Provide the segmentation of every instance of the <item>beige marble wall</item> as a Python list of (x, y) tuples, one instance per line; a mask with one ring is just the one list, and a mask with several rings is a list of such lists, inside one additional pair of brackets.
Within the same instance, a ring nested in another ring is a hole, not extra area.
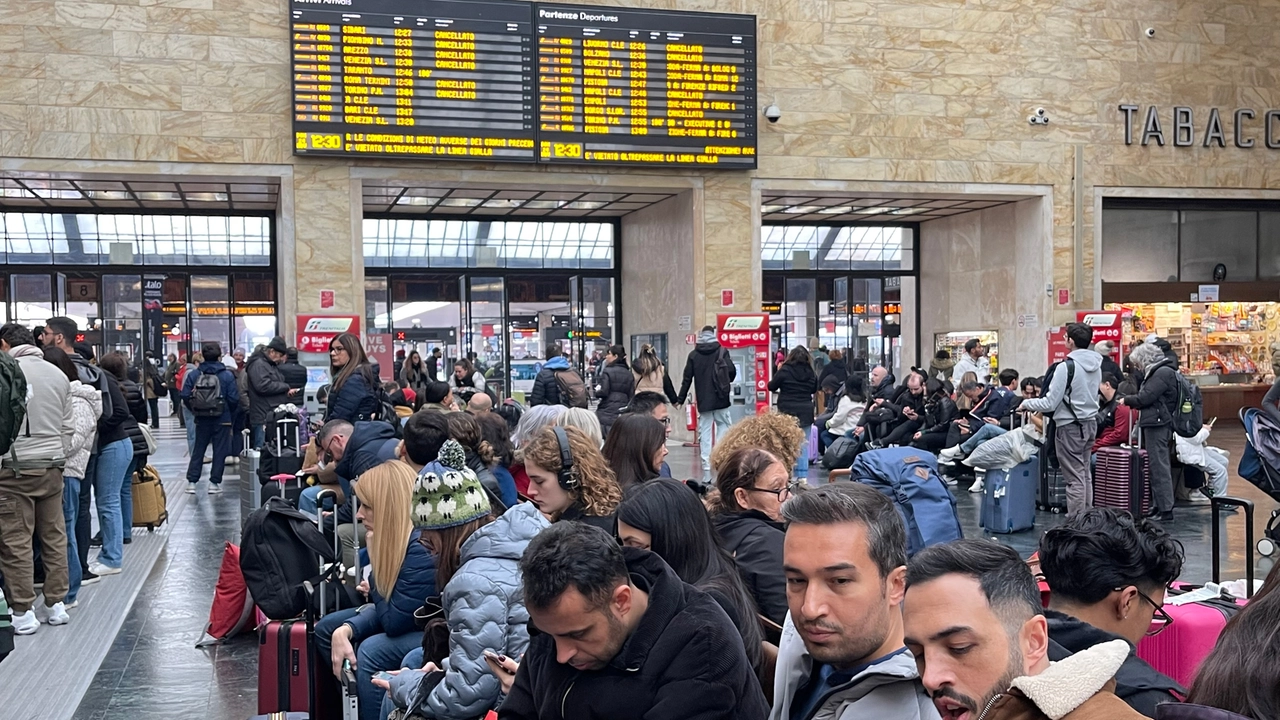
[[(1051, 186), (1051, 282), (1062, 287), (1082, 286), (1079, 307), (1094, 303), (1093, 244), (1084, 243), (1084, 277), (1075, 279), (1073, 156), (1075, 145), (1085, 148), (1085, 199), (1102, 187), (1280, 189), (1280, 163), (1274, 150), (1124, 146), (1120, 103), (1161, 106), (1167, 131), (1173, 104), (1191, 106), (1202, 124), (1210, 107), (1280, 108), (1279, 4), (1229, 1), (1045, 0), (617, 0), (620, 5), (754, 13), (759, 17), (759, 90), (761, 105), (776, 103), (784, 112), (781, 122), (760, 127), (760, 169), (753, 173), (708, 174), (701, 209), (692, 220), (705, 237), (704, 252), (695, 257), (694, 289), (704, 320), (718, 309), (706, 300), (727, 286), (736, 289), (739, 309), (755, 308), (759, 289), (757, 199), (758, 184), (802, 179), (868, 183), (992, 183)], [(0, 0), (0, 156), (58, 165), (67, 160), (144, 164), (154, 173), (177, 163), (297, 165), (297, 307), (309, 307), (309, 279), (332, 276), (342, 305), (360, 306), (358, 236), (350, 229), (359, 209), (342, 177), (349, 162), (293, 158), (290, 143), (287, 3), (283, 0)], [(452, 164), (363, 162), (356, 169), (385, 166), (430, 178), (452, 172)], [(548, 175), (537, 169), (468, 166), (475, 177), (521, 175), (534, 184)], [(699, 174), (593, 169), (594, 174), (668, 179), (672, 185), (686, 184)], [(1025, 119), (1037, 107), (1047, 108), (1052, 124), (1032, 127)], [(1093, 237), (1094, 207), (1086, 203), (1082, 234)], [(591, 184), (593, 175), (565, 168), (556, 172)], [(969, 290), (974, 270), (960, 270), (955, 282)]]
[[(1000, 338), (1000, 365), (1038, 374), (1044, 368), (1047, 355), (1046, 332), (1052, 321), (1050, 302), (1044, 288), (1050, 277), (1050, 260), (1045, 240), (1051, 231), (1046, 212), (1051, 199), (1046, 196), (921, 224), (921, 339), (920, 362), (927, 362), (934, 350), (934, 334), (958, 331), (997, 330)], [(1036, 315), (1035, 327), (1018, 327), (1017, 316)]]

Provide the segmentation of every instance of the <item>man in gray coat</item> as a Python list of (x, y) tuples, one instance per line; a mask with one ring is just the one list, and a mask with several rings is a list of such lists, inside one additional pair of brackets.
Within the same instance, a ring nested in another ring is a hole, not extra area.
[(899, 720), (938, 720), (939, 714), (921, 684), (915, 660), (905, 646), (901, 605), (905, 592), (907, 545), (904, 525), (892, 502), (875, 490), (858, 483), (839, 482), (795, 496), (781, 506), (787, 526), (784, 548), (784, 571), (787, 577), (789, 611), (780, 643), (775, 674), (774, 704), (769, 720), (859, 720), (866, 717)]
[(301, 399), (298, 391), (290, 388), (278, 367), (287, 358), (287, 347), (283, 339), (277, 336), (262, 349), (251, 356), (245, 368), (249, 407), (249, 421), (253, 431), (252, 444), (255, 449), (261, 449), (266, 439), (266, 426), (272, 422), (274, 409), (279, 405), (290, 402), (294, 398)]

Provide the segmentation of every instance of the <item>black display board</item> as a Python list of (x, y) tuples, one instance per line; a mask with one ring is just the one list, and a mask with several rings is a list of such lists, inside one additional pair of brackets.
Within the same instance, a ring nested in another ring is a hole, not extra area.
[(754, 16), (540, 4), (495, 0), (350, 0), (349, 4), (317, 0), (291, 0), (295, 154), (527, 162), (748, 169), (756, 167), (756, 45)]

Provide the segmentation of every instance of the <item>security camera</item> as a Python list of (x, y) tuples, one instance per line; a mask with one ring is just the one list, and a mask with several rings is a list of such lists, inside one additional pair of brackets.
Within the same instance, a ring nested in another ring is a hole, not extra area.
[(776, 124), (782, 117), (782, 111), (777, 105), (772, 104), (765, 108), (764, 113), (765, 118), (772, 124)]
[(1153, 27), (1148, 27), (1145, 31), (1145, 35), (1149, 38), (1155, 37), (1156, 33), (1156, 29)]
[(1042, 118), (1046, 116), (1046, 110), (1042, 107), (1038, 107), (1035, 111), (1035, 115)]
[(1041, 107), (1035, 109), (1034, 113), (1027, 118), (1029, 124), (1034, 125), (1047, 125), (1050, 121), (1045, 108)]

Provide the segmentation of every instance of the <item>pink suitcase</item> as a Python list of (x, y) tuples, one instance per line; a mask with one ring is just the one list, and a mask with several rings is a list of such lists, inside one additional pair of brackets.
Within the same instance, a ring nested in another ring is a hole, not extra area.
[(1094, 506), (1127, 510), (1137, 517), (1147, 514), (1152, 506), (1150, 482), (1150, 459), (1146, 450), (1128, 447), (1104, 447), (1097, 452), (1097, 464), (1093, 482)]
[[(1170, 677), (1183, 686), (1189, 688), (1200, 664), (1214, 647), (1225, 625), (1248, 600), (1224, 598), (1178, 606), (1169, 604), (1167, 599), (1163, 609), (1173, 619), (1173, 623), (1157, 635), (1144, 637), (1138, 644), (1137, 654), (1160, 672)], [(1247, 543), (1246, 560), (1247, 566), (1246, 577), (1251, 596), (1254, 582), (1253, 561), (1253, 505), (1251, 501), (1223, 496), (1213, 498), (1213, 581), (1220, 581), (1220, 534), (1219, 511), (1222, 506), (1244, 506)], [(1170, 597), (1176, 591), (1190, 591), (1198, 586), (1178, 582), (1171, 585)], [(1153, 622), (1152, 629), (1158, 626)]]

